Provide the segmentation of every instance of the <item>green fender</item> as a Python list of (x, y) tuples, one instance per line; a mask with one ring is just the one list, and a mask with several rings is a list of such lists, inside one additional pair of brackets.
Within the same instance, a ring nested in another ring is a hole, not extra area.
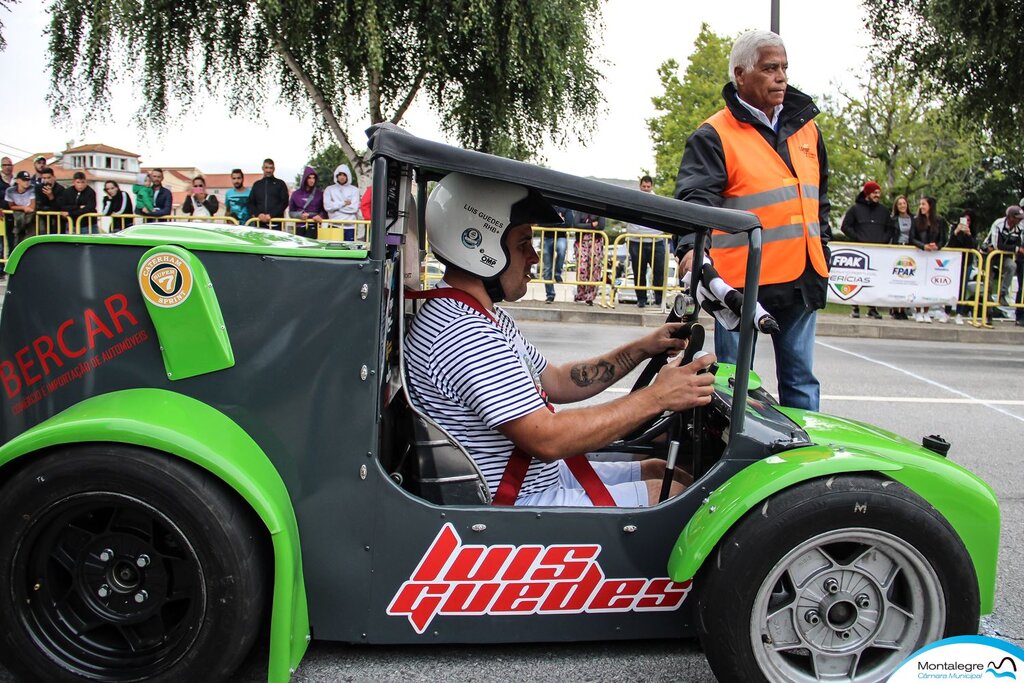
[(760, 460), (739, 472), (710, 494), (682, 531), (669, 559), (668, 574), (675, 582), (693, 579), (704, 562), (724, 536), (741, 517), (774, 494), (806, 480), (856, 472), (877, 472), (905, 485), (930, 503), (950, 524), (960, 537), (972, 559), (978, 579), (982, 614), (992, 612), (995, 594), (996, 564), (999, 542), (999, 509), (994, 493), (986, 483), (962, 467), (917, 447), (920, 452), (889, 450), (884, 456), (854, 447), (810, 446)]
[(222, 480), (242, 496), (263, 521), (271, 535), (274, 555), (274, 578), (268, 682), (285, 682), (301, 660), (308, 645), (309, 625), (297, 522), (287, 489), (276, 469), (256, 442), (230, 418), (210, 406), (184, 395), (160, 389), (131, 389), (91, 397), (49, 418), (0, 447), (0, 467), (18, 457), (59, 445), (92, 442), (124, 443), (153, 449), (177, 456), (194, 463)]

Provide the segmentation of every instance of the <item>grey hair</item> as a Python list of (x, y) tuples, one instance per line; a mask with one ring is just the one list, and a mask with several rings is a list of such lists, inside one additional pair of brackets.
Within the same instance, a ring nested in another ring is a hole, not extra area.
[(729, 61), (729, 77), (734, 86), (736, 85), (735, 67), (742, 67), (744, 73), (750, 72), (757, 63), (760, 49), (777, 47), (785, 49), (783, 41), (778, 34), (765, 30), (752, 30), (739, 36), (733, 45)]

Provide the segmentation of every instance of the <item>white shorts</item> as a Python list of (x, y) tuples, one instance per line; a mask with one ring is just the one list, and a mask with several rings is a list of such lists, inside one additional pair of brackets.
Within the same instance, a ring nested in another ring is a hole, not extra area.
[[(648, 507), (648, 494), (647, 485), (641, 480), (641, 465), (639, 461), (591, 461), (593, 468), (605, 485), (618, 507)], [(572, 506), (593, 507), (592, 502), (563, 459), (557, 463), (559, 467), (559, 483), (541, 491), (521, 496), (516, 500), (515, 506)]]

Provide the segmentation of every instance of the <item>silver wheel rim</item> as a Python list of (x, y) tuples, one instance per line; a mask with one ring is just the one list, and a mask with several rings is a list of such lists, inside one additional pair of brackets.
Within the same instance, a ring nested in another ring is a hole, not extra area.
[(917, 549), (900, 538), (876, 529), (850, 528), (820, 534), (797, 545), (778, 562), (761, 585), (755, 598), (750, 623), (751, 644), (757, 663), (768, 680), (793, 682), (842, 681), (853, 683), (869, 683), (886, 680), (893, 670), (918, 648), (941, 637), (945, 621), (945, 600), (936, 572)]

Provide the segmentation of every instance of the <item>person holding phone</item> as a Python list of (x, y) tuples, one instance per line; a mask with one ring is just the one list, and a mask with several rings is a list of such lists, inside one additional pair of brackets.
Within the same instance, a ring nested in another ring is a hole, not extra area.
[[(977, 239), (973, 232), (973, 226), (976, 222), (974, 210), (967, 209), (959, 219), (952, 233), (946, 246), (950, 248), (972, 250), (977, 248)], [(971, 271), (977, 266), (973, 262), (972, 256), (968, 253), (962, 253), (960, 300), (968, 300), (974, 296), (976, 286)], [(963, 304), (957, 303), (954, 324), (959, 325), (964, 325), (964, 316), (970, 314), (970, 308)]]
[(214, 216), (219, 209), (219, 203), (218, 199), (215, 195), (207, 193), (205, 178), (201, 175), (193, 178), (191, 194), (185, 198), (182, 208), (183, 213), (197, 217), (207, 217)]

